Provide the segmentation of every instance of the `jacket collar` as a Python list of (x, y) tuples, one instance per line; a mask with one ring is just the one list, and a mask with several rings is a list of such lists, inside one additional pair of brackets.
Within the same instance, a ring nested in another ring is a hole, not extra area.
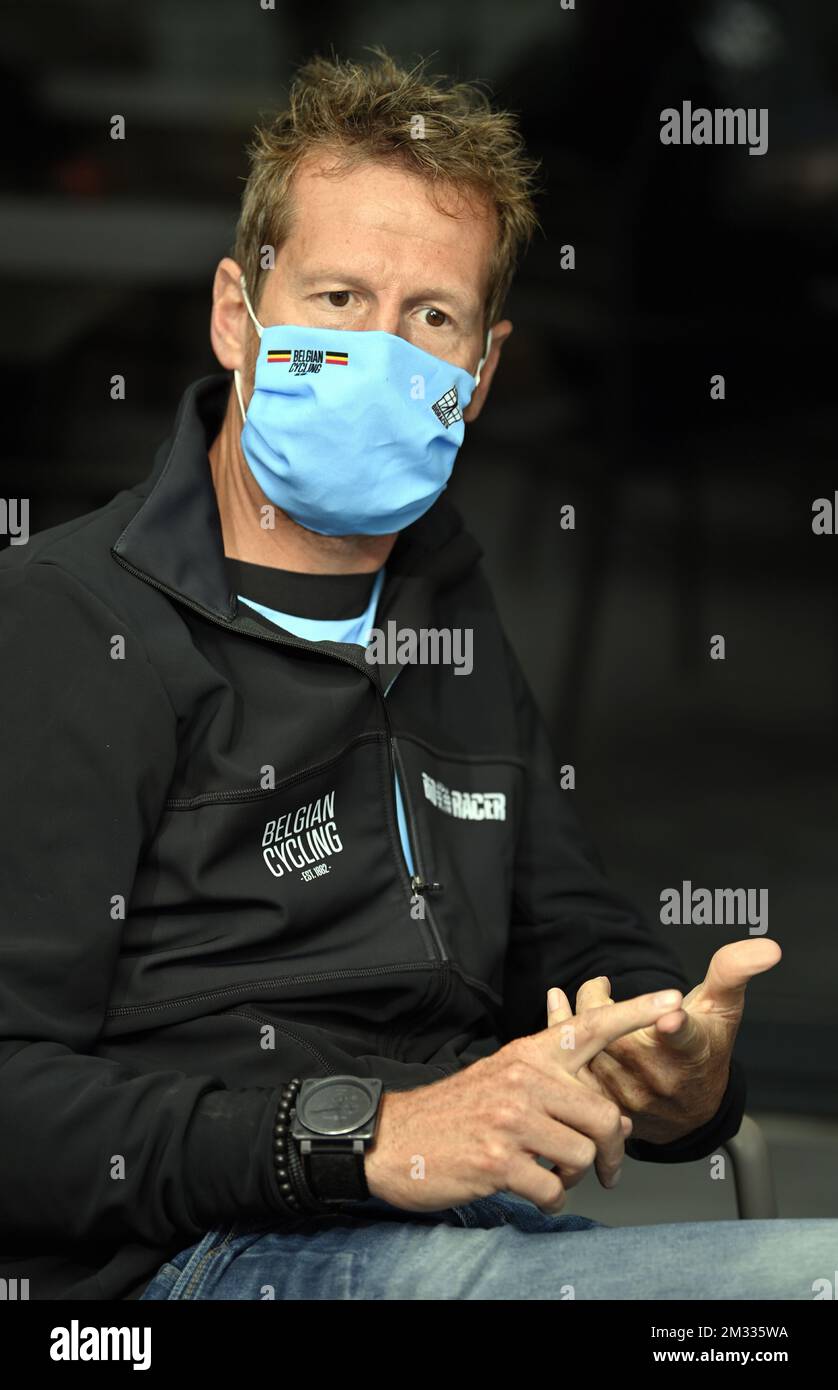
[(219, 374), (192, 382), (181, 398), (171, 435), (158, 450), (152, 471), (137, 491), (144, 500), (112, 548), (112, 552), (148, 580), (227, 622), (235, 616), (236, 602), (225, 571), (222, 530), (209, 461), (208, 451), (221, 426), (227, 401), (227, 378)]
[[(207, 452), (220, 429), (230, 390), (229, 375), (219, 373), (193, 382), (182, 395), (171, 436), (158, 451), (152, 471), (136, 491), (144, 500), (112, 548), (112, 553), (147, 580), (223, 622), (235, 624), (238, 606), (225, 569), (222, 528)], [(448, 587), (473, 567), (483, 551), (465, 528), (459, 513), (444, 493), (424, 516), (400, 533), (387, 562), (387, 580), (379, 606), (378, 627), (390, 618), (417, 629), (427, 625), (433, 592)], [(385, 685), (395, 672), (385, 667), (380, 672)], [(252, 628), (250, 616), (240, 624)]]

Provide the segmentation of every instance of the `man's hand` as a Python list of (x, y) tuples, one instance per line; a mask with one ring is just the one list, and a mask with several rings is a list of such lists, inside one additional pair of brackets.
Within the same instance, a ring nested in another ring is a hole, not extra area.
[[(661, 1144), (683, 1137), (707, 1122), (716, 1114), (727, 1085), (733, 1046), (743, 1012), (746, 986), (753, 977), (775, 966), (783, 955), (777, 942), (768, 939), (733, 942), (719, 949), (711, 959), (705, 980), (684, 997), (681, 1007), (660, 1017), (656, 1022), (613, 1041), (577, 1073), (578, 1078), (612, 1100), (633, 1120), (633, 1137)], [(610, 983), (605, 976), (585, 981), (576, 994), (576, 1015), (583, 1018), (586, 1011), (611, 1004)], [(573, 1016), (565, 992), (554, 986), (548, 993), (548, 1027), (559, 1027)]]
[[(669, 990), (586, 1010), (584, 1017), (570, 1017), (562, 1030), (550, 1029), (515, 1039), (488, 1057), (477, 1060), (450, 1077), (403, 1092), (386, 1092), (382, 1100), (376, 1137), (364, 1160), (370, 1193), (408, 1211), (439, 1210), (509, 1189), (551, 1213), (561, 1210), (566, 1192), (593, 1164), (604, 1186), (613, 1186), (623, 1160), (624, 1140), (632, 1126), (613, 1101), (579, 1078), (588, 1063), (618, 1039), (654, 1022), (681, 1004), (681, 991)], [(552, 1170), (537, 1162), (539, 1156), (556, 1166)]]

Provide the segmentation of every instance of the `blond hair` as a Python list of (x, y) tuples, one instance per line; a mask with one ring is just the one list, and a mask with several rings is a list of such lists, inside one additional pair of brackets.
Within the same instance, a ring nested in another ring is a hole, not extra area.
[(279, 248), (289, 233), (293, 210), (290, 185), (300, 161), (313, 151), (335, 152), (339, 169), (367, 159), (394, 159), (429, 182), (436, 207), (445, 213), (434, 195), (441, 186), (484, 201), (495, 212), (496, 234), (484, 308), (484, 328), (498, 321), (519, 257), (538, 224), (533, 201), (538, 161), (527, 157), (513, 114), (494, 110), (487, 95), (474, 84), (426, 77), (424, 60), (409, 71), (401, 68), (382, 48), (376, 46), (372, 63), (358, 63), (316, 56), (296, 71), (286, 108), (256, 127), (248, 150), (250, 170), (243, 196), (234, 252), (256, 304), (263, 274), (262, 247)]

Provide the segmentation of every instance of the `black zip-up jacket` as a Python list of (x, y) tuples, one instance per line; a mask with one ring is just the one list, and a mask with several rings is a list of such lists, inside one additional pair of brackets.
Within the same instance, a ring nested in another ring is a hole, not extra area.
[[(663, 986), (689, 987), (677, 960), (628, 901), (611, 888), (577, 820), (573, 792), (559, 790), (542, 722), (504, 633), (473, 541), (445, 496), (399, 537), (389, 560), (376, 626), (474, 629), (474, 669), (467, 677), (448, 664), (370, 666), (359, 647), (297, 639), (237, 602), (225, 571), (221, 529), (207, 453), (224, 414), (230, 378), (218, 374), (189, 386), (149, 478), (91, 514), (34, 536), (0, 557), (0, 818), (0, 1278), (29, 1278), (29, 1298), (133, 1298), (163, 1262), (225, 1221), (281, 1221), (272, 1166), (272, 1121), (284, 1079), (342, 1073), (382, 1077), (388, 1090), (434, 1083), (520, 1035), (546, 1027), (546, 991), (557, 983), (573, 998), (584, 979), (607, 973), (617, 1000)], [(721, 1107), (712, 1122), (670, 1146), (629, 1140), (628, 1153), (657, 1162), (707, 1156), (740, 1126), (745, 1080), (735, 1062)], [(394, 812), (394, 766), (402, 784), (417, 883), (410, 882)]]

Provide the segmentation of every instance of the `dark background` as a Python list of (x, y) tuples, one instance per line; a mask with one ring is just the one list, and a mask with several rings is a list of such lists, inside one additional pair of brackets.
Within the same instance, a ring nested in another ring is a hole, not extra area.
[[(281, 105), (291, 68), (315, 50), (360, 58), (366, 44), (381, 43), (405, 63), (431, 56), (433, 69), (487, 82), (499, 103), (517, 110), (531, 151), (542, 158), (541, 234), (535, 238), (505, 312), (515, 324), (489, 404), (460, 453), (451, 490), (483, 547), (500, 606), (552, 732), (558, 760), (576, 765), (578, 805), (614, 879), (657, 921), (661, 889), (681, 885), (768, 889), (768, 933), (784, 946), (783, 963), (752, 986), (738, 1047), (750, 1077), (748, 1110), (765, 1115), (777, 1150), (798, 1140), (792, 1208), (803, 1213), (806, 1153), (838, 1136), (836, 872), (835, 713), (838, 696), (838, 612), (834, 572), (838, 538), (812, 534), (812, 501), (838, 489), (833, 345), (838, 319), (838, 7), (814, 0), (578, 0), (575, 12), (552, 0), (427, 0), (404, 8), (382, 0), (260, 7), (259, 0), (65, 0), (65, 4), (0, 4), (2, 382), (5, 394), (2, 496), (30, 497), (32, 532), (87, 512), (146, 474), (187, 383), (217, 368), (207, 340), (211, 278), (217, 259), (229, 252), (246, 165), (244, 147), (256, 115)], [(768, 107), (768, 154), (752, 157), (745, 147), (662, 147), (659, 137), (662, 107)], [(716, 946), (744, 934), (734, 927), (665, 927), (696, 983)], [(126, 375), (127, 401), (109, 400), (111, 374)], [(577, 507), (576, 531), (558, 529), (562, 504)], [(727, 399), (710, 401), (709, 377), (724, 373)], [(727, 660), (709, 660), (711, 635), (726, 636)], [(110, 140), (111, 115), (126, 117), (127, 140)], [(575, 246), (576, 270), (560, 269), (561, 245)], [(836, 1214), (833, 1169), (825, 1208)]]

